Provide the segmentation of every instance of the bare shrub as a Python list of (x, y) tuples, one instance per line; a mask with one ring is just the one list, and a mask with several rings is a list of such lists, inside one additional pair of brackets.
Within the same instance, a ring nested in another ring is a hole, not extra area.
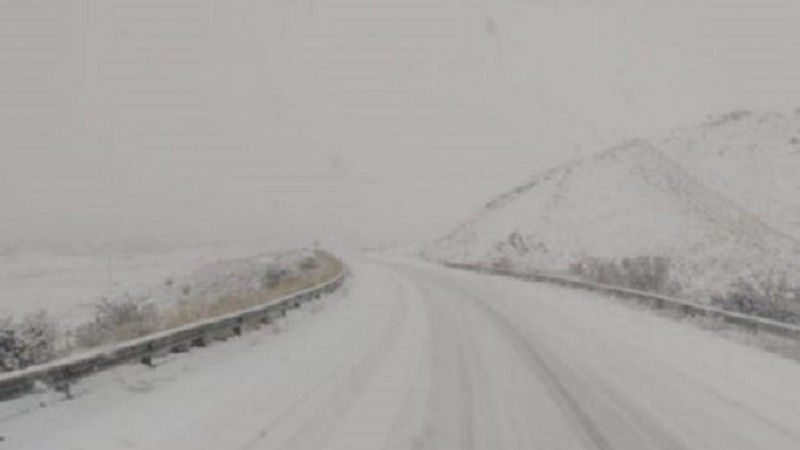
[(785, 322), (800, 323), (800, 287), (791, 285), (785, 274), (767, 274), (748, 280), (740, 280), (734, 283), (726, 293), (712, 298), (713, 304), (727, 310), (753, 315)]
[(313, 257), (306, 257), (301, 260), (298, 266), (301, 270), (306, 271), (310, 271), (315, 269), (319, 267), (319, 262)]
[(661, 256), (639, 256), (618, 259), (586, 258), (571, 264), (569, 268), (570, 272), (580, 277), (597, 283), (613, 285), (645, 291), (661, 293), (675, 293), (677, 289), (670, 279), (670, 275), (672, 263), (670, 258)]
[(16, 355), (17, 347), (17, 343), (12, 321), (10, 317), (2, 317), (0, 320), (0, 372), (14, 370), (18, 368), (18, 361)]
[(158, 329), (157, 314), (153, 305), (147, 304), (146, 299), (127, 297), (123, 300), (112, 302), (105, 298), (95, 305), (95, 316), (93, 321), (79, 327), (75, 333), (76, 344), (82, 347), (91, 347), (118, 342), (143, 336)]
[(513, 263), (511, 259), (507, 256), (502, 256), (492, 261), (492, 269), (502, 271), (509, 271), (513, 269)]
[(708, 128), (718, 127), (731, 122), (738, 121), (751, 116), (753, 114), (749, 111), (743, 110), (736, 110), (711, 119), (711, 120), (704, 125)]
[(57, 331), (55, 324), (44, 310), (24, 316), (21, 322), (15, 322), (10, 318), (0, 319), (0, 371), (7, 371), (26, 368), (30, 366), (47, 362), (55, 358), (56, 354)]
[(342, 269), (341, 262), (324, 252), (316, 250), (313, 255), (298, 262), (298, 266), (306, 265), (306, 270), (300, 271), (290, 270), (286, 266), (274, 265), (265, 269), (258, 279), (257, 288), (230, 292), (208, 298), (185, 298), (178, 302), (175, 307), (164, 312), (162, 319), (162, 326), (169, 328), (253, 307), (307, 288), (328, 280)]
[(56, 348), (57, 332), (55, 324), (44, 310), (25, 316), (22, 321), (17, 327), (18, 340), (22, 343), (19, 355), (20, 366), (25, 367), (46, 362), (56, 357)]
[(288, 271), (286, 269), (278, 267), (270, 267), (264, 274), (261, 279), (261, 285), (262, 289), (273, 289), (277, 287), (280, 283), (282, 279), (288, 275)]

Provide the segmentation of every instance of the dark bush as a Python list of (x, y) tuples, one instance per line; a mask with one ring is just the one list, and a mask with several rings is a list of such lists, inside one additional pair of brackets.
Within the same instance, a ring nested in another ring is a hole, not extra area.
[(283, 278), (288, 275), (288, 271), (286, 269), (278, 267), (270, 267), (264, 274), (261, 279), (261, 285), (262, 289), (273, 289), (277, 287), (280, 283)]
[(514, 267), (512, 260), (507, 256), (502, 256), (492, 261), (492, 269), (503, 271), (511, 271)]
[(57, 334), (54, 322), (50, 319), (45, 311), (26, 315), (21, 322), (16, 323), (9, 318), (0, 320), (0, 371), (7, 371), (26, 368), (33, 365), (41, 364), (49, 361), (56, 357), (56, 348)]
[(669, 257), (655, 256), (639, 256), (619, 259), (585, 258), (570, 265), (570, 272), (582, 278), (598, 283), (620, 286), (638, 290), (662, 293), (673, 293), (676, 289), (670, 282), (671, 261)]
[(0, 372), (14, 370), (18, 368), (17, 354), (17, 342), (11, 319), (7, 317), (0, 318)]
[(785, 274), (778, 275), (772, 274), (762, 276), (749, 280), (741, 280), (733, 284), (725, 294), (713, 297), (711, 301), (714, 305), (727, 310), (790, 323), (800, 323), (800, 287), (791, 285)]

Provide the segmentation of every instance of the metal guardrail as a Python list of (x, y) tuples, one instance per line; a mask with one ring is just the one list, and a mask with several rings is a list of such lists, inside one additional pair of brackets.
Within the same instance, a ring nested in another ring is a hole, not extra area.
[(333, 292), (341, 286), (344, 280), (344, 269), (332, 279), (321, 284), (278, 299), (267, 304), (174, 328), (108, 347), (72, 356), (45, 364), (31, 367), (22, 370), (0, 374), (0, 401), (20, 396), (34, 390), (38, 383), (43, 383), (65, 393), (67, 397), (71, 397), (69, 386), (78, 379), (129, 362), (138, 361), (151, 366), (153, 357), (171, 352), (185, 351), (192, 347), (205, 346), (216, 336), (227, 335), (241, 335), (244, 325), (271, 322), (277, 317), (285, 316), (287, 311), (298, 308), (302, 304), (320, 298), (323, 294)]
[(769, 319), (724, 310), (695, 302), (638, 290), (590, 282), (580, 279), (566, 276), (540, 273), (517, 272), (512, 270), (491, 268), (467, 264), (445, 263), (447, 267), (509, 277), (538, 282), (543, 282), (601, 293), (625, 299), (631, 299), (656, 309), (674, 311), (685, 316), (694, 316), (707, 317), (725, 322), (752, 332), (763, 333), (792, 338), (800, 340), (800, 326), (793, 325)]

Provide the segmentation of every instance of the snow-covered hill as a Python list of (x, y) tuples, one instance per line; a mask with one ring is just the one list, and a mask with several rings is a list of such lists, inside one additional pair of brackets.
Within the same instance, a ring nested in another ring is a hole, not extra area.
[[(490, 265), (502, 264), (530, 270), (566, 270), (570, 264), (589, 257), (613, 259), (622, 257), (669, 256), (673, 262), (672, 277), (687, 294), (705, 296), (726, 290), (732, 282), (758, 274), (794, 271), (800, 266), (800, 226), (791, 227), (800, 223), (800, 183), (789, 175), (800, 174), (800, 145), (792, 152), (791, 130), (797, 131), (798, 117), (733, 114), (695, 129), (680, 130), (656, 145), (643, 141), (633, 141), (585, 159), (574, 161), (545, 173), (487, 203), (484, 209), (450, 234), (424, 249), (424, 255), (433, 260)], [(764, 164), (761, 172), (748, 167), (745, 155), (755, 154)]]
[(710, 118), (704, 125), (679, 130), (658, 142), (657, 146), (691, 173), (700, 178), (711, 188), (727, 196), (775, 227), (800, 239), (800, 107), (795, 112), (788, 114), (739, 111)]

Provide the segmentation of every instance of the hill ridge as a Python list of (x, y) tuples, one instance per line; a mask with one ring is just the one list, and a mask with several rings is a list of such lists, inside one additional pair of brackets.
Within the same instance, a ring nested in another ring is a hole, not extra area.
[[(423, 254), (430, 259), (449, 262), (493, 264), (502, 259), (530, 269), (566, 270), (571, 263), (587, 257), (664, 256), (675, 258), (684, 282), (700, 290), (704, 282), (718, 290), (735, 278), (749, 272), (777, 270), (782, 266), (796, 267), (800, 253), (800, 241), (713, 188), (648, 141), (637, 138), (580, 160), (574, 160), (536, 175), (530, 180), (494, 198), (462, 224), (423, 250)], [(709, 272), (700, 276), (693, 273), (699, 270)]]

